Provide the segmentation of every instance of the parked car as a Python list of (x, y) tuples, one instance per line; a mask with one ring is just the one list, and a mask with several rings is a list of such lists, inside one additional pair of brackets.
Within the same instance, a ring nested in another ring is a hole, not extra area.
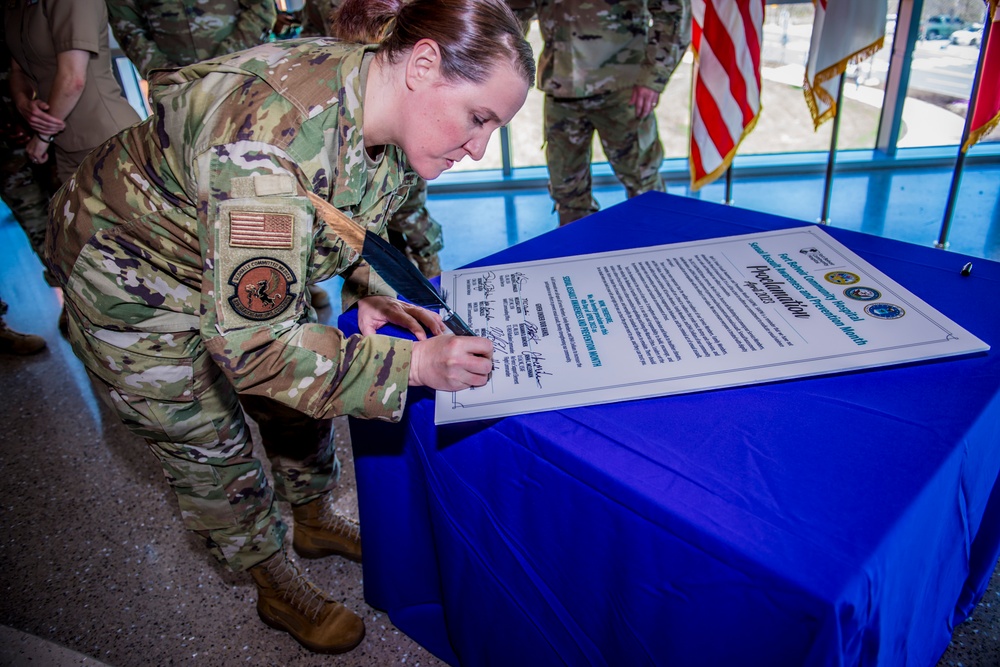
[(950, 38), (951, 44), (962, 45), (976, 46), (981, 43), (982, 39), (983, 24), (975, 23), (967, 29), (957, 30), (951, 34)]
[(942, 15), (936, 15), (928, 18), (921, 25), (920, 38), (929, 40), (948, 39), (955, 31), (967, 28), (968, 24), (958, 16)]

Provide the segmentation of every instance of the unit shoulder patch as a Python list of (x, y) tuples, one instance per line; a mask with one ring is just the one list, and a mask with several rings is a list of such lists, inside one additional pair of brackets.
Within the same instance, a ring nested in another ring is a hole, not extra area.
[(281, 314), (296, 298), (290, 287), (298, 281), (293, 272), (285, 263), (272, 258), (258, 257), (249, 260), (240, 265), (231, 275), (228, 282), (236, 291), (229, 299), (229, 303), (237, 313), (248, 319), (260, 321), (274, 318)]

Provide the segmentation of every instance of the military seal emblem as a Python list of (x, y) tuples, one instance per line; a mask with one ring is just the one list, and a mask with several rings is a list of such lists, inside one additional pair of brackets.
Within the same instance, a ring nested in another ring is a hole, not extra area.
[(905, 315), (905, 310), (897, 305), (886, 303), (875, 303), (865, 306), (864, 311), (869, 315), (878, 319), (888, 320), (899, 319)]
[(845, 271), (833, 271), (824, 275), (825, 280), (831, 283), (843, 285), (850, 285), (860, 281), (860, 277), (853, 273)]
[(845, 296), (851, 299), (861, 301), (874, 301), (881, 298), (882, 294), (880, 291), (870, 287), (856, 286), (844, 290), (843, 292)]
[(228, 300), (235, 311), (247, 319), (256, 320), (264, 320), (271, 319), (281, 314), (292, 302), (296, 296), (289, 287), (296, 282), (296, 277), (289, 267), (281, 261), (271, 258), (254, 258), (243, 263), (233, 272), (228, 282), (236, 291)]

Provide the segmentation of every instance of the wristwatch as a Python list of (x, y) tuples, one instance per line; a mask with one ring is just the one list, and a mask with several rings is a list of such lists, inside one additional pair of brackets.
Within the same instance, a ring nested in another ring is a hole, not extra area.
[(36, 137), (42, 141), (49, 144), (53, 143), (56, 135), (51, 135), (47, 137), (40, 134), (41, 133), (36, 133)]

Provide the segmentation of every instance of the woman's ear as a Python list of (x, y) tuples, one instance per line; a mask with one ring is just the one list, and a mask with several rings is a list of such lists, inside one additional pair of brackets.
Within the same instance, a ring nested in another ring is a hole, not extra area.
[(417, 42), (411, 50), (406, 62), (406, 86), (412, 90), (418, 87), (436, 83), (441, 75), (441, 50), (439, 45), (435, 40), (424, 38)]

